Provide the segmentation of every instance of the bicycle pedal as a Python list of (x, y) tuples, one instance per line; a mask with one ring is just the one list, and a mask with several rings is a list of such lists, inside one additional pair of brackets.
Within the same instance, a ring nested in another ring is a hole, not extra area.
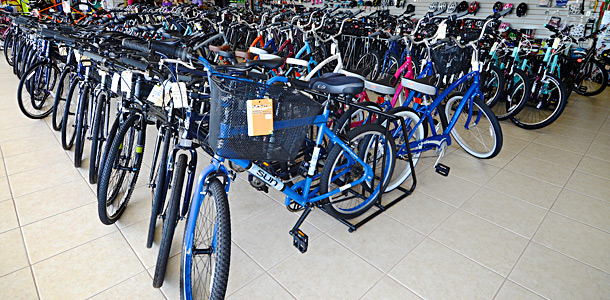
[(580, 86), (579, 88), (578, 86), (578, 91), (582, 93), (588, 92), (587, 91), (587, 87), (585, 86)]
[(291, 232), (291, 234), (293, 237), (293, 246), (297, 248), (301, 253), (305, 253), (307, 251), (308, 247), (308, 236), (303, 232), (299, 229), (296, 230)]
[(435, 164), (435, 169), (436, 173), (440, 174), (441, 175), (446, 177), (448, 176), (450, 171), (450, 167), (440, 163), (439, 162), (436, 166)]

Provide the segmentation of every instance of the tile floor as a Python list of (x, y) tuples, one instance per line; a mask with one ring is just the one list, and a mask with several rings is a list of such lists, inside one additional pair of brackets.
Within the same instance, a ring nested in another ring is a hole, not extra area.
[[(303, 229), (311, 238), (309, 252), (300, 255), (292, 246), (288, 231), (298, 217), (283, 208), (281, 194), (272, 191), (268, 194), (256, 192), (242, 179), (236, 181), (229, 196), (233, 233), (232, 255), (228, 299), (604, 299), (610, 299), (610, 91), (593, 98), (573, 97), (563, 116), (553, 126), (535, 131), (525, 131), (506, 122), (502, 123), (505, 144), (500, 156), (491, 160), (476, 160), (453, 146), (445, 161), (453, 170), (448, 178), (435, 174), (431, 166), (435, 158), (423, 158), (417, 168), (419, 183), (414, 194), (354, 233), (319, 211), (314, 212)], [(30, 120), (21, 115), (16, 103), (17, 80), (0, 58), (0, 88), (4, 91), (0, 98), (0, 299), (179, 299), (180, 245), (182, 234), (177, 233), (166, 281), (161, 290), (151, 288), (157, 249), (146, 249), (145, 242), (151, 194), (141, 179), (128, 208), (120, 221), (111, 226), (102, 225), (97, 218), (94, 189), (86, 182), (87, 169), (75, 170), (71, 163), (72, 154), (61, 150), (57, 134), (50, 129), (49, 120)]]

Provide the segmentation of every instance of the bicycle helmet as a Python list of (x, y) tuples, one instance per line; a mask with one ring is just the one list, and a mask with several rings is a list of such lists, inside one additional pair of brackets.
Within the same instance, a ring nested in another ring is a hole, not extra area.
[(580, 2), (575, 2), (577, 3), (572, 3), (568, 5), (569, 14), (572, 15), (580, 15), (584, 13), (582, 12)]
[(479, 2), (477, 1), (472, 1), (469, 5), (468, 11), (473, 14), (475, 15), (479, 8)]
[(446, 11), (447, 9), (447, 2), (440, 2), (437, 7), (437, 11), (440, 13), (442, 13)]
[(503, 6), (502, 11), (508, 11), (507, 15), (508, 14), (510, 14), (513, 7), (513, 4), (512, 3), (508, 3)]
[(498, 1), (493, 5), (493, 12), (496, 13), (500, 12), (502, 10), (502, 6), (503, 6), (502, 2)]
[(436, 11), (438, 6), (438, 2), (433, 2), (429, 4), (428, 10), (431, 12), (432, 12)]
[(501, 33), (505, 32), (510, 28), (510, 24), (505, 22), (504, 22), (500, 24), (498, 28), (498, 31)]
[(522, 17), (526, 15), (527, 13), (527, 8), (528, 8), (526, 3), (525, 2), (521, 2), (517, 7), (516, 13), (518, 17)]
[(468, 2), (464, 1), (463, 1), (459, 3), (457, 7), (457, 12), (460, 13), (458, 12), (463, 12), (468, 11)]
[(450, 3), (447, 8), (447, 13), (452, 14), (456, 12), (457, 6), (457, 2), (454, 1)]
[(406, 7), (406, 11), (407, 13), (411, 13), (415, 11), (415, 6), (412, 4), (408, 4)]
[(575, 38), (581, 38), (585, 36), (585, 25), (583, 24), (578, 24), (570, 29), (570, 35)]

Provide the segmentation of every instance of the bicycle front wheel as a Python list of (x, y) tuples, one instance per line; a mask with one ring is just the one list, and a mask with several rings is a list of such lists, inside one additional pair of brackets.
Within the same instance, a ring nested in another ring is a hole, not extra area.
[[(503, 142), (503, 137), (500, 125), (496, 117), (486, 105), (476, 96), (472, 101), (463, 98), (463, 95), (455, 95), (448, 100), (445, 107), (445, 114), (448, 120), (453, 120), (454, 115), (458, 114), (457, 119), (451, 130), (451, 134), (454, 140), (468, 153), (478, 158), (487, 159), (495, 157), (500, 152)], [(459, 112), (458, 106), (463, 101), (469, 101)]]
[(529, 99), (521, 111), (512, 117), (511, 121), (519, 127), (527, 129), (535, 129), (542, 128), (551, 124), (561, 115), (567, 103), (567, 92), (564, 83), (554, 75), (547, 74), (541, 79), (534, 82)]
[(223, 184), (216, 178), (210, 178), (207, 187), (207, 191), (200, 206), (195, 205), (190, 208), (184, 233), (184, 243), (182, 253), (181, 276), (181, 299), (190, 300), (224, 299), (228, 281), (231, 251), (231, 231), (229, 207), (227, 196)]
[(586, 96), (591, 96), (599, 94), (605, 89), (608, 81), (608, 74), (603, 65), (598, 61), (593, 58), (585, 64), (580, 72), (584, 72), (584, 76), (581, 82), (577, 83), (576, 93)]
[(39, 62), (27, 70), (18, 85), (17, 97), (19, 107), (23, 114), (32, 119), (40, 119), (49, 115), (52, 111), (54, 101), (53, 90), (60, 74), (59, 69), (53, 64), (49, 62)]
[(365, 124), (352, 130), (347, 133), (349, 145), (356, 155), (373, 169), (373, 178), (366, 179), (358, 185), (353, 183), (365, 175), (365, 166), (360, 164), (339, 145), (334, 145), (327, 157), (320, 179), (320, 195), (331, 191), (341, 190), (325, 200), (324, 206), (327, 211), (337, 217), (345, 219), (357, 217), (367, 211), (376, 201), (380, 192), (384, 191), (392, 177), (396, 159), (396, 148), (392, 138), (386, 138), (386, 129), (378, 124)]
[(66, 101), (67, 95), (70, 89), (71, 75), (71, 69), (67, 66), (62, 72), (59, 78), (55, 95), (55, 100), (53, 105), (52, 114), (52, 125), (53, 129), (57, 131), (61, 130), (62, 123), (62, 119), (64, 112)]
[(88, 111), (90, 92), (90, 85), (85, 84), (80, 95), (79, 106), (77, 114), (75, 142), (74, 163), (75, 168), (79, 168), (81, 166), (84, 147), (88, 126)]
[(531, 89), (531, 82), (524, 70), (514, 68), (514, 73), (509, 75), (505, 83), (503, 96), (496, 105), (490, 108), (499, 120), (505, 120), (518, 113), (525, 105), (528, 101)]

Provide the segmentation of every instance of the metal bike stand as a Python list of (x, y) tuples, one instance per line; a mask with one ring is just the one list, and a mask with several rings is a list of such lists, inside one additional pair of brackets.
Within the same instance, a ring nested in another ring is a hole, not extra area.
[[(407, 148), (407, 160), (409, 163), (411, 169), (412, 185), (408, 190), (399, 186), (400, 187), (395, 188), (403, 193), (389, 203), (384, 205), (382, 204), (383, 192), (380, 193), (374, 205), (377, 209), (377, 210), (362, 220), (354, 224), (346, 219), (340, 218), (328, 212), (322, 207), (319, 208), (329, 215), (348, 227), (348, 231), (353, 232), (405, 198), (414, 192), (417, 182), (411, 151), (408, 141), (408, 133), (406, 128), (404, 118), (389, 114), (356, 104), (350, 103), (348, 105), (362, 109), (367, 111), (373, 115), (378, 115), (387, 118), (389, 124), (385, 127), (386, 131), (386, 137), (390, 136), (389, 125), (390, 121), (398, 121), (400, 122), (405, 140), (405, 144)], [(382, 183), (384, 180), (384, 172), (383, 171), (380, 180)], [(375, 170), (376, 164), (376, 159), (373, 162), (373, 170)], [(371, 186), (375, 186), (375, 178), (374, 176)], [(382, 166), (382, 170), (385, 170), (385, 159)], [(376, 149), (377, 151), (377, 143), (376, 145)]]

